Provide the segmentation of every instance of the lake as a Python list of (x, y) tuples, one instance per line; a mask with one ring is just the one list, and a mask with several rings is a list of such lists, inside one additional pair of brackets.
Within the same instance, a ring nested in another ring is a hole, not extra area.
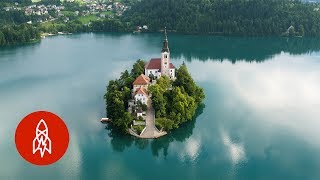
[[(138, 58), (148, 60), (153, 57), (160, 57), (163, 37), (161, 34), (96, 34), (90, 33), (46, 38), (39, 43), (18, 46), (4, 47), (0, 49), (0, 155), (0, 179), (170, 179), (320, 179), (320, 173), (320, 51), (320, 39), (310, 38), (255, 38), (221, 37), (169, 34), (169, 45), (171, 53), (171, 62), (178, 66), (185, 62), (190, 72), (199, 86), (203, 87), (206, 95), (203, 106), (198, 109), (196, 119), (185, 124), (180, 128), (157, 140), (144, 140), (109, 132), (100, 121), (101, 117), (105, 117), (105, 105), (103, 97), (108, 80), (117, 78), (124, 69), (129, 69)], [(15, 129), (22, 118), (28, 114), (38, 110), (46, 110), (56, 113), (65, 121), (69, 129), (70, 137), (69, 147), (62, 159), (52, 165), (42, 167), (32, 165), (21, 158), (15, 147), (14, 138)]]

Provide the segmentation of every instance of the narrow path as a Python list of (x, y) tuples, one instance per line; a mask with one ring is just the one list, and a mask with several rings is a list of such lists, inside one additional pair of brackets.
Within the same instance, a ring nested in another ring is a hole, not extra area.
[(152, 99), (148, 98), (147, 103), (146, 121), (146, 126), (145, 130), (141, 133), (139, 137), (142, 138), (157, 138), (167, 134), (168, 133), (164, 131), (160, 131), (156, 128), (155, 123), (155, 111), (151, 104), (151, 100)]

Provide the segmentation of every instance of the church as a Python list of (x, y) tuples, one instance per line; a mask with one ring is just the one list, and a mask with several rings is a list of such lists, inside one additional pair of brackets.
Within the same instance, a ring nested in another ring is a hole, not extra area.
[(161, 56), (160, 58), (153, 58), (146, 64), (145, 69), (145, 75), (149, 77), (161, 78), (159, 77), (164, 76), (165, 76), (169, 77), (174, 80), (175, 78), (175, 68), (173, 64), (171, 63), (170, 62), (170, 53), (168, 43), (168, 41), (166, 29), (165, 30), (165, 36), (162, 49)]
[(162, 76), (166, 76), (173, 80), (175, 80), (175, 69), (174, 65), (170, 62), (170, 53), (168, 45), (167, 33), (165, 28), (165, 37), (163, 43), (162, 51), (161, 54), (161, 58), (152, 58), (145, 66), (145, 74), (142, 74), (136, 78), (132, 85), (133, 85), (132, 94), (133, 98), (135, 102), (141, 101), (141, 103), (146, 104), (149, 97), (148, 88), (148, 87), (151, 83), (152, 79), (149, 78), (151, 77), (157, 79), (161, 77)]

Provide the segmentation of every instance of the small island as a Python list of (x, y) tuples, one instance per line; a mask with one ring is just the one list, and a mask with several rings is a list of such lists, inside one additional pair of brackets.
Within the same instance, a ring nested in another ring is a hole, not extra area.
[(139, 138), (157, 138), (167, 134), (169, 131), (179, 127), (183, 123), (192, 120), (195, 115), (196, 110), (202, 102), (205, 97), (203, 89), (197, 86), (187, 69), (186, 65), (183, 63), (177, 70), (174, 65), (170, 62), (170, 53), (167, 35), (166, 30), (164, 30), (165, 36), (163, 46), (160, 58), (152, 58), (147, 64), (142, 60), (137, 60), (130, 73), (126, 70), (122, 72), (119, 79), (109, 81), (104, 98), (106, 101), (106, 109), (108, 117), (111, 121), (110, 126), (124, 133), (128, 133)]

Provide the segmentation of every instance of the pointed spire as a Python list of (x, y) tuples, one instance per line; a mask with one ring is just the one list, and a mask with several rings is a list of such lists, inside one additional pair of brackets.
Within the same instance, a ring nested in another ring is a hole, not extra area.
[(165, 40), (164, 38), (163, 45), (162, 52), (169, 52), (168, 41), (166, 28), (166, 26), (164, 30), (165, 36)]
[(165, 40), (167, 40), (167, 35), (166, 26), (165, 29)]

